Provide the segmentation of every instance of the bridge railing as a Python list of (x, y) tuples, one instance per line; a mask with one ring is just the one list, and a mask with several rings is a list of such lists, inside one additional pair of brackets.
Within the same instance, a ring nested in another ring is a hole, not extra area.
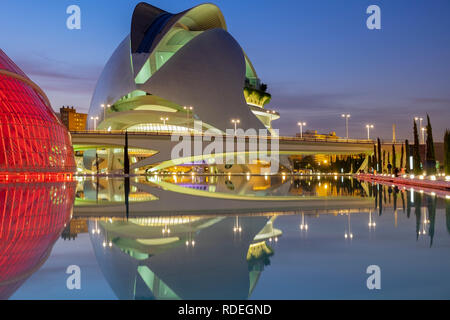
[[(282, 136), (251, 136), (247, 135), (243, 136), (237, 135), (233, 135), (230, 137), (250, 139), (256, 139), (261, 138), (270, 140), (277, 139), (281, 141), (306, 142), (342, 143), (363, 144), (375, 144), (376, 140), (358, 139), (350, 139), (329, 137), (319, 138), (304, 137), (302, 138), (298, 137)], [(217, 135), (211, 134), (186, 132), (186, 131), (177, 132), (175, 131), (156, 131), (152, 132), (134, 131), (127, 131), (128, 135), (135, 136), (155, 136), (170, 137), (175, 134), (180, 136), (203, 137), (214, 137)], [(120, 130), (112, 130), (108, 131), (96, 130), (84, 130), (82, 131), (69, 131), (73, 135), (88, 135), (92, 134), (99, 135), (107, 135), (111, 136), (116, 135), (125, 135), (126, 131)], [(226, 138), (231, 136), (223, 134)]]

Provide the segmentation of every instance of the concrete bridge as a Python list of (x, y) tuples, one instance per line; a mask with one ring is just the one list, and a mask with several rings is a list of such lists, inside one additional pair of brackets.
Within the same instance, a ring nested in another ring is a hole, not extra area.
[[(277, 151), (280, 156), (269, 159), (276, 161), (289, 168), (288, 157), (292, 155), (312, 155), (317, 154), (340, 155), (372, 154), (374, 141), (368, 140), (340, 139), (327, 138), (323, 139), (299, 138), (295, 137), (247, 136), (220, 136), (201, 134), (162, 132), (128, 132), (128, 144), (130, 148), (149, 150), (153, 155), (140, 160), (132, 164), (131, 169), (136, 169), (147, 166), (154, 165), (153, 170), (160, 170), (168, 167), (185, 163), (211, 159), (222, 159), (225, 164), (230, 158), (236, 160), (236, 157), (245, 157), (246, 162), (251, 155), (258, 158), (263, 154), (271, 155)], [(125, 144), (125, 132), (90, 131), (71, 132), (72, 140), (75, 149), (102, 148), (123, 148)], [(172, 156), (174, 148), (180, 148), (181, 143), (185, 147), (184, 151), (189, 148), (192, 152), (187, 157), (185, 152), (180, 152), (178, 156)], [(210, 152), (202, 152), (207, 150)]]

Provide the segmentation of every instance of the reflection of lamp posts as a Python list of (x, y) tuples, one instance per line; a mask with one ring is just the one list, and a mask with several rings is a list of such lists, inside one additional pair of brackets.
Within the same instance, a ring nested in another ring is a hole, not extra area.
[(345, 118), (346, 124), (346, 137), (348, 140), (349, 136), (348, 123), (348, 119), (352, 116), (349, 114), (343, 114), (341, 115), (343, 119), (344, 118)]
[(422, 210), (422, 208), (421, 207), (421, 212), (423, 213), (422, 230), (421, 232), (419, 229), (419, 235), (425, 235), (427, 234), (426, 227), (430, 222), (427, 216), (427, 214), (426, 210)]
[(241, 123), (240, 122), (240, 120), (238, 119), (232, 119), (231, 121), (234, 125), (234, 135), (236, 135), (237, 131), (237, 124)]
[(163, 235), (167, 234), (168, 235), (169, 235), (171, 231), (167, 226), (166, 224), (162, 230)]
[(100, 234), (100, 229), (98, 227), (98, 220), (95, 220), (95, 227), (92, 231), (92, 234)]
[(307, 231), (308, 229), (308, 225), (305, 221), (305, 217), (303, 212), (302, 215), (302, 221), (300, 225), (300, 230), (301, 230), (304, 231), (302, 230)]
[(367, 131), (367, 136), (368, 138), (366, 139), (370, 140), (370, 129), (373, 129), (374, 127), (374, 125), (368, 124), (366, 125)]
[(184, 106), (183, 109), (186, 110), (187, 114), (187, 123), (186, 125), (188, 128), (189, 124), (189, 111), (192, 111), (193, 109), (193, 107), (191, 106)]
[(239, 232), (240, 233), (242, 232), (242, 228), (239, 223), (239, 218), (240, 217), (236, 216), (235, 224), (233, 228), (233, 232), (235, 233)]
[(166, 121), (170, 120), (169, 119), (168, 117), (161, 117), (161, 119), (159, 120), (163, 121), (164, 126), (166, 126)]
[(195, 240), (192, 239), (192, 234), (193, 233), (189, 232), (186, 242), (186, 247), (190, 247), (188, 246), (194, 247), (196, 243), (195, 244)]
[(377, 227), (376, 226), (376, 224), (372, 217), (372, 211), (369, 211), (369, 224), (368, 222), (369, 229)]
[(348, 232), (349, 233), (345, 232), (345, 239), (349, 239), (347, 238), (353, 239), (353, 235), (351, 231), (350, 213), (347, 214), (348, 218)]
[(306, 126), (306, 122), (298, 122), (298, 126), (300, 126), (300, 138), (303, 138), (303, 126)]
[(96, 130), (97, 126), (97, 120), (99, 120), (99, 119), (98, 115), (97, 117), (91, 117), (91, 120), (95, 121), (94, 122), (94, 130)]

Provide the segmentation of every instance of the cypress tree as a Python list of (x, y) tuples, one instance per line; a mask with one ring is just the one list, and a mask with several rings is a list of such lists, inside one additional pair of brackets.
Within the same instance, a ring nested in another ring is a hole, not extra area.
[(426, 154), (427, 174), (435, 174), (436, 172), (436, 164), (435, 151), (433, 137), (432, 132), (432, 128), (429, 115), (427, 113), (427, 125), (426, 129), (427, 131), (426, 150)]
[(404, 146), (402, 143), (401, 149), (401, 153), (400, 164), (399, 168), (401, 169), (405, 167), (403, 166), (404, 162)]
[(450, 131), (447, 129), (445, 133), (444, 140), (444, 167), (446, 175), (450, 175)]
[(393, 144), (392, 147), (392, 169), (395, 169), (397, 167), (396, 164), (396, 155), (395, 144)]
[(379, 137), (377, 140), (377, 145), (378, 151), (377, 153), (378, 157), (377, 161), (378, 165), (377, 167), (377, 171), (382, 172), (383, 167), (382, 167), (381, 150), (381, 142)]
[(383, 155), (382, 166), (383, 172), (386, 166), (386, 152), (384, 149), (382, 153)]
[(419, 150), (419, 139), (416, 121), (414, 121), (414, 138), (413, 157), (413, 164), (414, 166), (413, 170), (415, 174), (420, 174), (422, 171), (420, 166), (421, 164), (421, 162)]

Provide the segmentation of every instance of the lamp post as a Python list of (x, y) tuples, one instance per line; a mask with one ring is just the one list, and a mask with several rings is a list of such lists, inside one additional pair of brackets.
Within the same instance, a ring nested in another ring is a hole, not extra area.
[(298, 126), (300, 127), (300, 137), (303, 138), (303, 126), (306, 126), (307, 125), (306, 122), (298, 122)]
[(95, 121), (94, 122), (94, 130), (96, 130), (97, 126), (97, 120), (99, 120), (99, 119), (98, 115), (97, 117), (91, 117), (91, 120)]
[(103, 119), (106, 119), (106, 108), (110, 108), (111, 106), (110, 104), (104, 105), (106, 104), (101, 104), (101, 108), (103, 109)]
[(344, 118), (345, 118), (346, 124), (346, 139), (350, 138), (349, 137), (348, 123), (348, 119), (352, 116), (349, 114), (342, 114), (341, 117)]
[(425, 134), (426, 128), (424, 127), (421, 128), (422, 138), (422, 144), (425, 144)]
[(366, 139), (370, 140), (370, 129), (373, 129), (374, 127), (375, 126), (371, 124), (367, 124), (366, 126), (367, 130), (367, 136), (368, 138)]
[[(414, 119), (415, 121), (419, 121), (419, 130), (421, 130), (423, 132), (422, 128), (422, 124), (423, 118), (421, 117), (415, 117)], [(422, 133), (422, 141), (423, 145), (425, 143), (424, 139), (424, 135)]]
[(189, 111), (192, 111), (193, 109), (193, 107), (191, 106), (184, 106), (183, 109), (186, 110), (187, 114), (187, 123), (186, 125), (188, 129), (189, 126)]
[(161, 119), (159, 120), (163, 121), (163, 125), (166, 126), (166, 121), (170, 120), (169, 119), (168, 117), (161, 117)]
[(234, 135), (236, 135), (237, 131), (237, 124), (241, 123), (240, 122), (240, 120), (238, 119), (232, 119), (231, 121), (234, 125)]

